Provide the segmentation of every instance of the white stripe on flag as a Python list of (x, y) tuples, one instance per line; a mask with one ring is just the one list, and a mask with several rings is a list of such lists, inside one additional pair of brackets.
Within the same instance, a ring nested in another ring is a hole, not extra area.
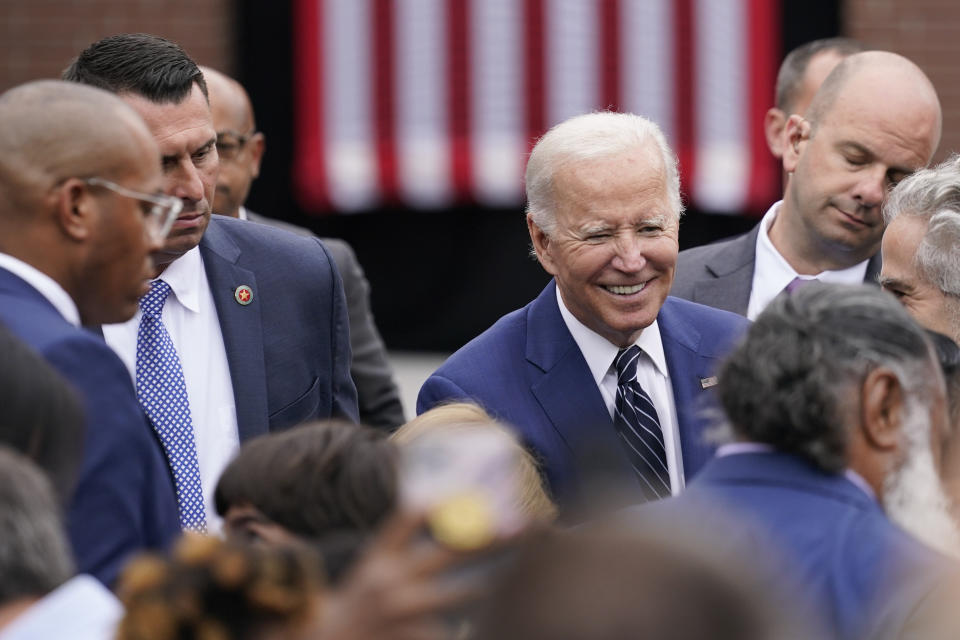
[(522, 200), (524, 160), (526, 149), (524, 113), (523, 3), (519, 0), (472, 0), (470, 4), (471, 44), (471, 73), (473, 81), (471, 95), (471, 127), (474, 194), (480, 202), (493, 206), (514, 206)]
[(624, 0), (621, 4), (620, 32), (622, 109), (645, 117), (657, 123), (670, 143), (674, 145), (674, 130), (673, 50), (674, 46), (673, 31), (672, 4), (670, 0)]
[(600, 107), (599, 56), (599, 28), (597, 0), (548, 0), (545, 4), (546, 22), (546, 35), (547, 119), (550, 127), (573, 116), (592, 111)]
[(736, 212), (745, 206), (749, 184), (750, 156), (748, 114), (749, 77), (746, 56), (748, 44), (747, 37), (745, 0), (697, 0), (695, 7), (695, 39), (697, 43), (696, 77), (696, 168), (693, 189), (698, 206), (708, 210)]
[(436, 208), (446, 204), (451, 200), (450, 157), (446, 88), (447, 41), (446, 0), (395, 0), (396, 66), (396, 129), (399, 190), (404, 200), (413, 207)]
[(377, 163), (373, 141), (373, 120), (370, 78), (372, 48), (371, 43), (372, 18), (370, 0), (324, 0), (323, 76), (326, 80), (323, 95), (327, 118), (324, 124), (324, 137), (327, 142), (326, 157), (331, 201), (336, 208), (346, 211), (356, 211), (374, 206), (379, 193)]

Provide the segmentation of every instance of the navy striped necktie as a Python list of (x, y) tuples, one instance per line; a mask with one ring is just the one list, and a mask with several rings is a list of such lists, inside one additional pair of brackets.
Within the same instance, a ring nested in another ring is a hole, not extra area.
[(641, 487), (648, 500), (660, 499), (672, 495), (663, 434), (658, 415), (650, 397), (642, 388), (636, 378), (638, 361), (643, 352), (638, 346), (634, 345), (619, 351), (614, 362), (618, 378), (614, 417), (614, 426), (637, 476)]

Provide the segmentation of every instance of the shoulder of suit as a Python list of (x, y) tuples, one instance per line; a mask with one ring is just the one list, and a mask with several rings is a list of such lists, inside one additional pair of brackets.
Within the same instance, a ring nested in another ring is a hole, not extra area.
[(733, 336), (740, 336), (752, 324), (744, 316), (724, 310), (718, 309), (671, 295), (667, 297), (663, 307), (669, 314), (678, 314), (710, 335), (726, 334)]

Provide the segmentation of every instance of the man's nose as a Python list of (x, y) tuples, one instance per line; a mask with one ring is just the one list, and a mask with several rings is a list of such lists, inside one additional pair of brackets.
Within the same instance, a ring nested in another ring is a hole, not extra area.
[(198, 168), (191, 161), (187, 160), (182, 162), (171, 172), (167, 176), (168, 185), (167, 194), (187, 201), (196, 202), (202, 200), (205, 195), (204, 185)]
[(877, 207), (881, 205), (885, 197), (889, 186), (885, 168), (881, 166), (877, 166), (861, 172), (859, 179), (852, 195), (859, 205), (865, 207)]
[(638, 272), (644, 267), (647, 261), (645, 255), (645, 243), (644, 238), (630, 232), (619, 235), (616, 242), (616, 254), (612, 265), (619, 270), (626, 272)]

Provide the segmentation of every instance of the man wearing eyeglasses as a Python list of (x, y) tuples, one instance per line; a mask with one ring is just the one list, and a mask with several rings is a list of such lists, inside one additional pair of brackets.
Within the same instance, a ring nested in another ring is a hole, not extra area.
[[(314, 236), (310, 230), (252, 212), (244, 206), (252, 183), (259, 175), (260, 164), (265, 148), (264, 134), (257, 131), (252, 106), (245, 90), (238, 82), (211, 68), (201, 67), (207, 84), (213, 121), (217, 134), (217, 149), (220, 160), (220, 169), (214, 201), (214, 211), (220, 214), (278, 227), (301, 235)], [(351, 376), (357, 389), (360, 421), (367, 425), (392, 430), (400, 426), (405, 420), (403, 409), (384, 345), (376, 326), (370, 307), (370, 286), (352, 248), (342, 240), (334, 238), (321, 238), (333, 259), (342, 278), (347, 304), (352, 356)]]
[(212, 501), (216, 480), (243, 440), (308, 420), (334, 417), (357, 421), (356, 392), (349, 375), (350, 353), (344, 294), (329, 254), (318, 240), (210, 214), (219, 164), (205, 81), (197, 65), (173, 42), (146, 34), (121, 34), (93, 43), (65, 70), (63, 78), (104, 88), (115, 93), (143, 117), (159, 147), (163, 173), (163, 191), (184, 204), (162, 249), (154, 255), (158, 267), (149, 293), (141, 299), (141, 311), (128, 323), (103, 327), (104, 338), (119, 353), (135, 380), (139, 399), (164, 448), (176, 484), (181, 527), (199, 531), (215, 530), (220, 525)]
[(135, 314), (140, 296), (147, 292), (154, 267), (149, 254), (159, 249), (182, 203), (158, 194), (162, 181), (156, 144), (141, 118), (118, 98), (100, 90), (57, 81), (40, 81), (14, 88), (0, 96), (0, 262), (0, 322), (41, 355), (75, 388), (83, 402), (86, 429), (82, 461), (74, 491), (66, 506), (68, 531), (80, 573), (90, 573), (109, 586), (129, 556), (146, 549), (164, 549), (179, 531), (175, 496), (163, 455), (139, 407), (124, 364), (101, 339), (80, 325), (123, 322)]

